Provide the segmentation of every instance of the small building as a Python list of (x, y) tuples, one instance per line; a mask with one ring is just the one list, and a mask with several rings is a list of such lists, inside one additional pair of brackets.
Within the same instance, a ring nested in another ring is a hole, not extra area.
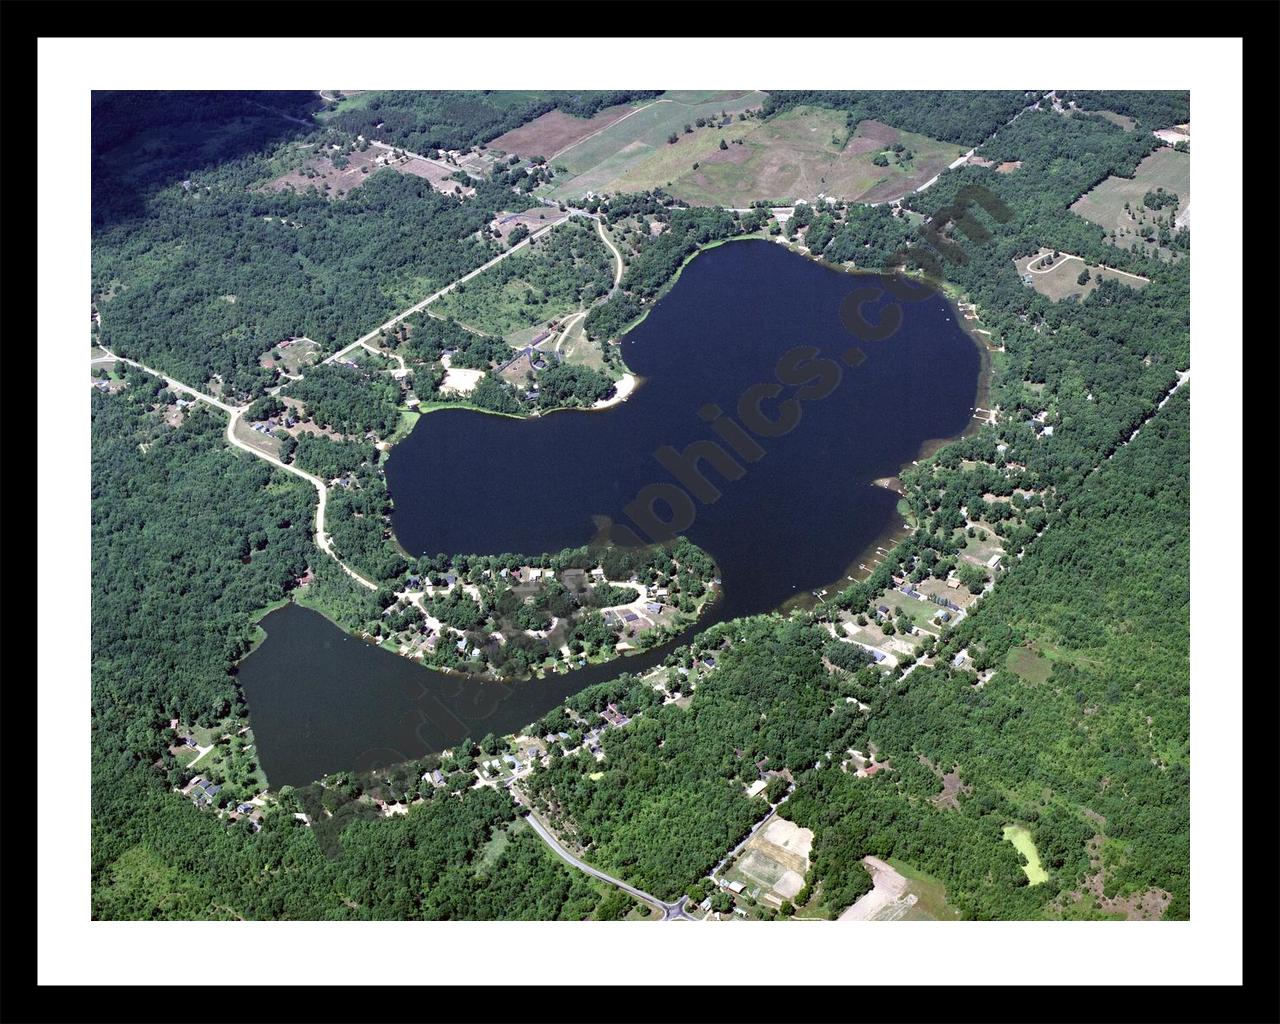
[(735, 894), (741, 894), (745, 887), (743, 883), (739, 881), (730, 881), (725, 886), (727, 889)]
[(986, 563), (988, 567), (994, 569), (999, 568), (1002, 558), (1001, 554), (998, 553), (991, 556)]

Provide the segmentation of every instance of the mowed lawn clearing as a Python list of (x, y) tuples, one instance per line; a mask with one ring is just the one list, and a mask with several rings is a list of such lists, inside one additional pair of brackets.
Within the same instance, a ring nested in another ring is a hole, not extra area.
[(1009, 651), (1006, 662), (1007, 668), (1028, 682), (1037, 685), (1047, 681), (1053, 670), (1053, 664), (1030, 647), (1016, 647)]
[[(913, 190), (945, 168), (959, 154), (957, 147), (871, 120), (861, 122), (849, 138), (843, 112), (799, 106), (767, 121), (733, 122), (724, 128), (712, 127), (680, 135), (675, 145), (666, 144), (637, 158), (620, 177), (608, 183), (608, 190), (633, 191), (662, 186), (687, 203), (745, 208), (755, 199), (789, 202), (799, 199), (813, 201), (820, 195), (872, 202), (895, 198)], [(912, 154), (905, 162), (890, 150), (896, 143)], [(873, 160), (882, 153), (889, 166), (877, 166)]]
[[(1188, 222), (1191, 202), (1190, 185), (1190, 154), (1177, 152), (1170, 147), (1161, 147), (1140, 162), (1133, 179), (1110, 176), (1071, 205), (1071, 211), (1102, 227), (1108, 234), (1115, 233), (1115, 244), (1123, 248), (1131, 248), (1136, 243), (1145, 250), (1158, 250), (1163, 258), (1169, 258), (1173, 253), (1143, 241), (1142, 234), (1154, 226), (1158, 218), (1172, 219), (1178, 227)], [(1177, 204), (1158, 211), (1149, 209), (1142, 203), (1145, 195), (1160, 188), (1179, 197)]]
[[(1148, 278), (1087, 262), (1075, 255), (1060, 252), (1053, 264), (1046, 264), (1053, 251), (1042, 247), (1037, 253), (1014, 261), (1015, 266), (1025, 283), (1029, 277), (1031, 286), (1039, 293), (1055, 302), (1072, 297), (1082, 299), (1096, 289), (1102, 279), (1115, 280), (1135, 289), (1140, 289), (1150, 282)], [(1080, 274), (1087, 269), (1089, 276), (1083, 285), (1079, 282)]]

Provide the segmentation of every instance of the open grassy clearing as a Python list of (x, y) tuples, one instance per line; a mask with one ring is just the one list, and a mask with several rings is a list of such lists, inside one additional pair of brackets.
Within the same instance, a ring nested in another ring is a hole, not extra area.
[[(1126, 249), (1136, 246), (1147, 252), (1156, 251), (1165, 259), (1174, 257), (1172, 250), (1158, 246), (1143, 236), (1156, 230), (1157, 221), (1166, 220), (1178, 226), (1188, 223), (1191, 202), (1190, 185), (1190, 154), (1178, 152), (1168, 147), (1162, 147), (1145, 158), (1139, 165), (1132, 179), (1111, 176), (1074, 202), (1071, 211), (1103, 228), (1116, 245)], [(1149, 210), (1142, 201), (1147, 193), (1162, 188), (1178, 197), (1177, 205), (1160, 210)]]
[(286, 373), (295, 375), (301, 373), (303, 369), (316, 363), (320, 357), (320, 349), (317, 343), (307, 337), (286, 339), (264, 354), (259, 363), (265, 367), (276, 367)]
[[(646, 150), (635, 149), (613, 180), (601, 183), (605, 191), (637, 191), (661, 186), (689, 203), (743, 208), (758, 198), (781, 201), (814, 200), (821, 195), (872, 201), (894, 198), (914, 189), (946, 167), (959, 152), (954, 146), (873, 121), (862, 121), (851, 135), (847, 132), (844, 113), (800, 106), (768, 121), (732, 122), (724, 128), (714, 125), (686, 134), (680, 128), (677, 142)], [(896, 143), (912, 154), (905, 161), (890, 150)], [(882, 167), (872, 162), (880, 155), (889, 165)]]
[(1099, 115), (1127, 131), (1132, 131), (1137, 122), (1133, 118), (1107, 110), (1098, 110), (1085, 112)]
[(1027, 647), (1017, 647), (1010, 650), (1006, 662), (1007, 668), (1028, 682), (1038, 685), (1047, 681), (1052, 672), (1053, 667), (1052, 662), (1042, 656), (1034, 649)]
[[(699, 117), (720, 119), (722, 111), (727, 117), (763, 104), (765, 94), (758, 91), (731, 92), (707, 90), (702, 92), (668, 93), (561, 153), (552, 163), (567, 170), (555, 182), (549, 194), (559, 198), (580, 196), (589, 191), (604, 191), (648, 155), (668, 145), (667, 138), (673, 132), (684, 140), (694, 137), (683, 133), (684, 124), (694, 124)], [(713, 135), (713, 130), (704, 128), (692, 134)]]
[(886, 861), (908, 881), (908, 891), (916, 895), (917, 901), (905, 915), (904, 920), (960, 920), (960, 912), (946, 902), (946, 886), (934, 877), (896, 858), (891, 858)]
[[(1071, 254), (1061, 253), (1050, 263), (1053, 250), (1042, 247), (1037, 253), (1015, 260), (1014, 264), (1021, 278), (1039, 293), (1055, 302), (1070, 298), (1082, 299), (1096, 289), (1102, 280), (1113, 280), (1139, 290), (1150, 282), (1147, 278), (1091, 263)], [(1080, 274), (1087, 269), (1089, 277), (1084, 284), (1079, 283)]]
[(530, 828), (524, 818), (518, 818), (505, 827), (495, 830), (491, 838), (482, 848), (474, 864), (474, 873), (479, 874), (490, 869), (497, 863), (515, 835)]

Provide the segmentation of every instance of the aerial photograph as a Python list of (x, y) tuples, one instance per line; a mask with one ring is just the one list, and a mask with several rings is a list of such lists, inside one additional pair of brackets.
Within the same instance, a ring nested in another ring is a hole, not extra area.
[[(1192, 90), (1081, 90), (1045, 81), (1014, 89), (91, 90), (90, 121), (90, 736), (69, 699), (64, 745), (90, 748), (87, 915), (93, 921), (429, 921), (686, 922), (722, 936), (744, 923), (818, 921), (830, 937), (858, 922), (1191, 922), (1190, 593)], [(309, 66), (307, 78), (360, 79), (352, 61)], [(234, 940), (184, 953), (234, 956)], [(875, 930), (846, 932), (850, 946), (879, 942)], [(1242, 610), (1234, 593), (1217, 610), (1232, 623)]]

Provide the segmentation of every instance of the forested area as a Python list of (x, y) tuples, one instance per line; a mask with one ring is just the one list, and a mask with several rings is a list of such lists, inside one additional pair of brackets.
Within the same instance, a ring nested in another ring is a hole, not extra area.
[(1016, 90), (994, 91), (939, 90), (879, 91), (786, 90), (769, 92), (761, 114), (767, 118), (797, 106), (814, 106), (847, 111), (850, 129), (862, 120), (875, 119), (904, 130), (969, 147), (979, 144), (1041, 94), (1034, 91)]
[(325, 480), (331, 480), (356, 471), (365, 463), (376, 463), (377, 451), (372, 445), (353, 442), (339, 442), (323, 436), (303, 434), (298, 441), (292, 463), (302, 469)]
[(320, 427), (343, 435), (361, 437), (370, 431), (384, 438), (393, 432), (398, 422), (401, 391), (399, 383), (385, 375), (369, 372), (359, 368), (330, 363), (310, 368), (302, 379), (290, 384), (284, 394), (301, 402), (304, 413)]
[(629, 90), (591, 91), (539, 91), (535, 93), (516, 91), (410, 91), (380, 90), (351, 108), (337, 111), (328, 122), (354, 135), (360, 134), (422, 153), (439, 149), (461, 150), (489, 141), (555, 108), (580, 118), (590, 118), (604, 108), (622, 103), (637, 102), (659, 95), (657, 91)]
[(1073, 101), (1080, 108), (1087, 111), (1107, 110), (1135, 119), (1138, 123), (1135, 128), (1156, 130), (1187, 122), (1190, 118), (1190, 96), (1187, 90), (1112, 90), (1102, 91), (1080, 90), (1063, 90), (1057, 94), (1063, 103)]
[(102, 316), (101, 341), (120, 354), (156, 367), (197, 388), (218, 375), (226, 396), (254, 395), (273, 382), (274, 372), (260, 367), (259, 358), (281, 340), (305, 335), (329, 350), (355, 339), (401, 308), (481, 265), (497, 251), (474, 237), (512, 197), (509, 191), (482, 184), (476, 197), (463, 201), (438, 193), (425, 179), (379, 170), (343, 200), (333, 201), (319, 195), (252, 191), (263, 165), (257, 157), (219, 167), (200, 188), (167, 187), (150, 198), (146, 218), (98, 230), (93, 239), (93, 292)]
[[(553, 759), (550, 768), (538, 770), (529, 781), (529, 791), (548, 808), (553, 822), (564, 821), (573, 840), (586, 848), (588, 860), (663, 898), (675, 898), (715, 865), (765, 812), (763, 804), (746, 798), (743, 784), (757, 778), (756, 761), (767, 757), (769, 768), (798, 770), (814, 763), (828, 749), (841, 749), (862, 734), (863, 723), (855, 705), (844, 703), (840, 680), (823, 669), (820, 653), (826, 634), (806, 625), (762, 617), (714, 627), (696, 642), (715, 651), (721, 638), (732, 638), (732, 647), (716, 653), (720, 667), (699, 684), (693, 703), (686, 711), (675, 705), (653, 706), (624, 729), (606, 731), (601, 740), (606, 760), (599, 766), (589, 754)], [(594, 781), (588, 775), (599, 767), (605, 775)]]

